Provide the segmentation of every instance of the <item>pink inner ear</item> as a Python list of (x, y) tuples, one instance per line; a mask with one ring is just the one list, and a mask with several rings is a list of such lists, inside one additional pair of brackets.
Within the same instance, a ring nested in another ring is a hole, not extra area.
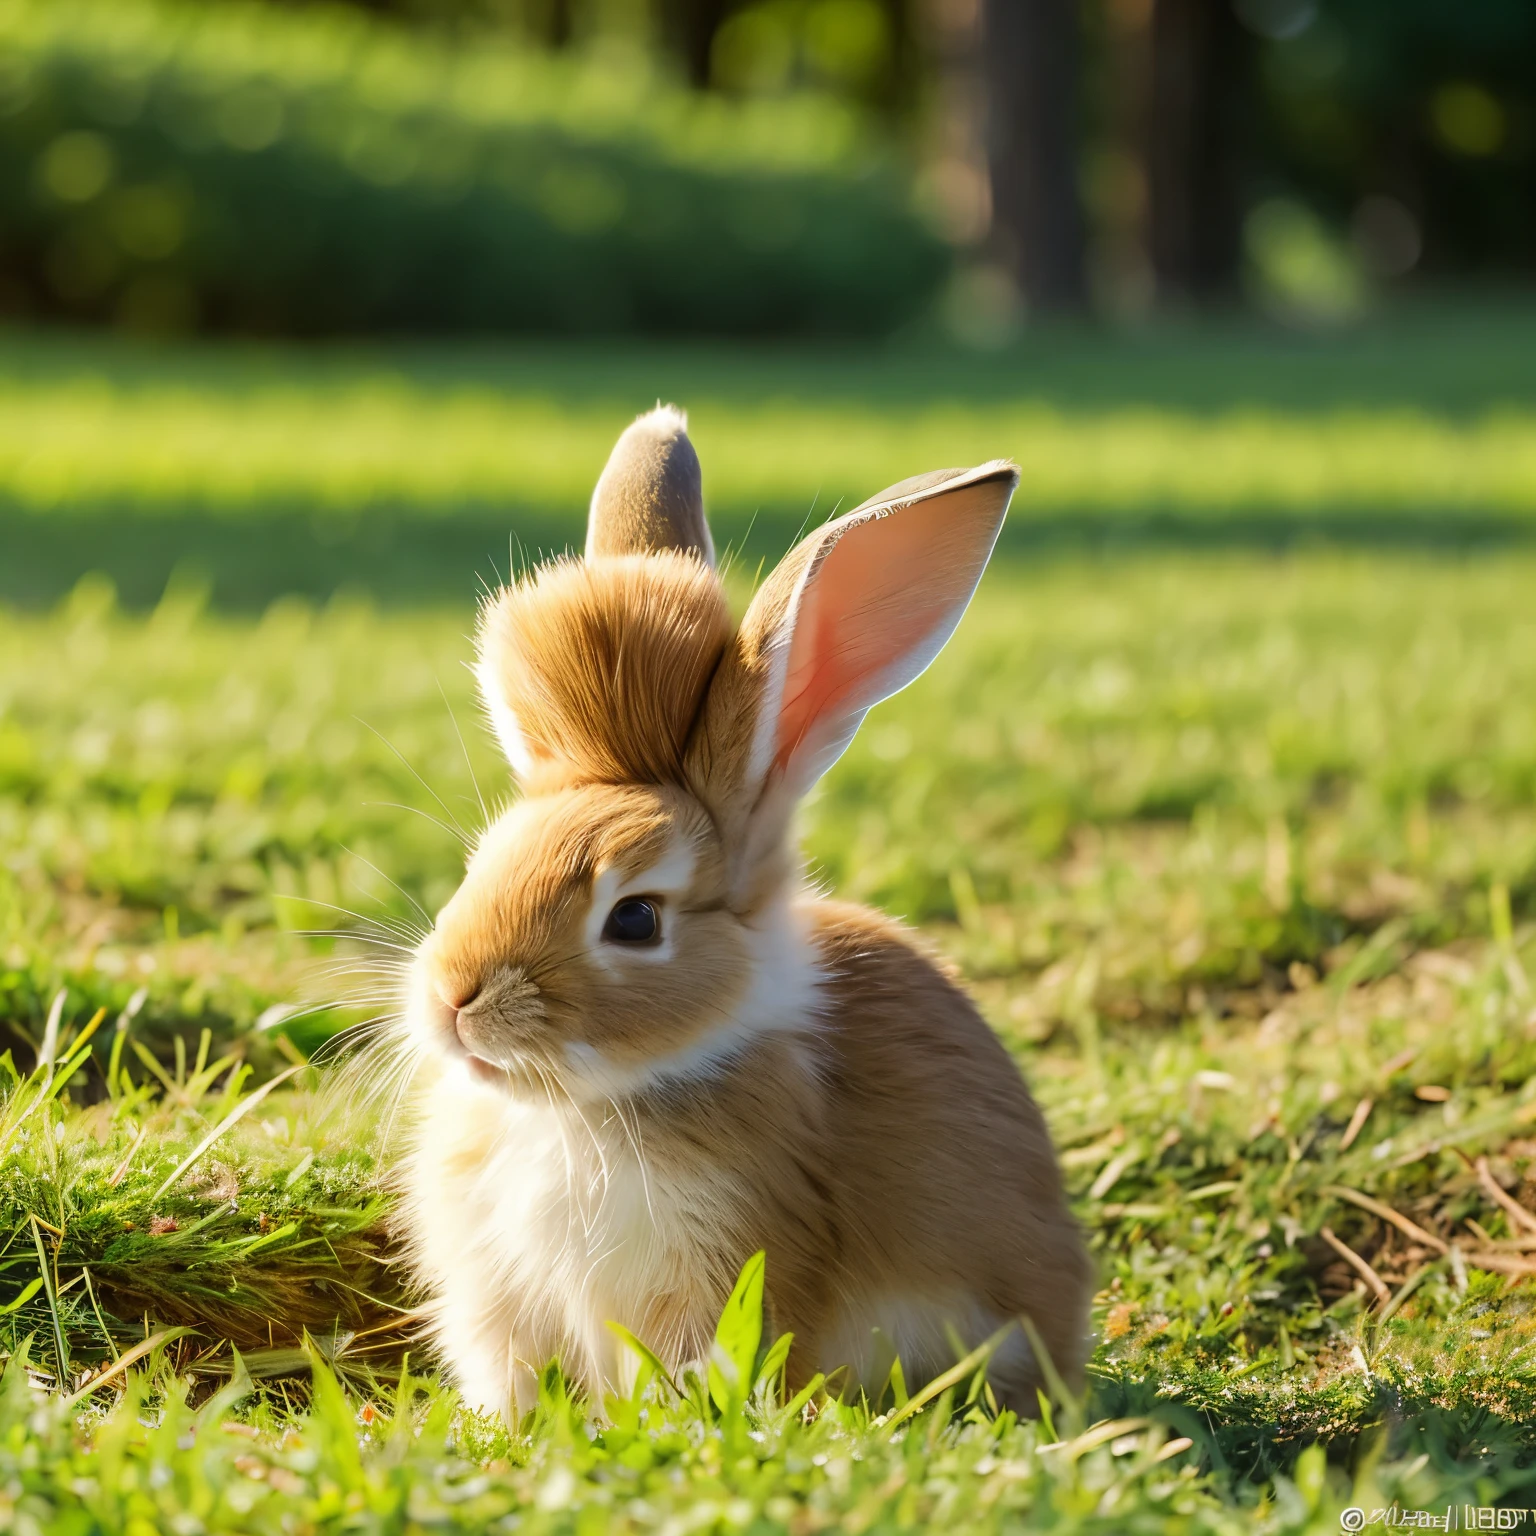
[(805, 741), (835, 735), (842, 722), (850, 734), (863, 711), (919, 676), (948, 637), (973, 592), (991, 548), (1007, 497), (995, 483), (981, 482), (854, 525), (843, 534), (808, 581), (796, 614), (779, 716), (775, 766), (783, 771)]

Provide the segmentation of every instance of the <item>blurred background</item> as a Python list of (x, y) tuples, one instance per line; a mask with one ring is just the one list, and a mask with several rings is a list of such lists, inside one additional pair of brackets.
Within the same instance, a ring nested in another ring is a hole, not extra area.
[[(805, 519), (937, 459), (1016, 453), (1027, 468), (1014, 542), (1154, 538), (1275, 543), (1305, 535), (1474, 541), (1522, 527), (1535, 501), (1526, 436), (1496, 406), (1530, 399), (1536, 259), (1536, 10), (1523, 0), (559, 0), (9, 0), (0, 15), (0, 597), (37, 605), (99, 570), (131, 606), (155, 602), (173, 571), (237, 606), (349, 587), (394, 598), (465, 593), (523, 546), (562, 548), (616, 429), (660, 394), (693, 408), (724, 539), (755, 555), (776, 555)], [(1375, 409), (1365, 436), (1341, 415)]]
[(1529, 279), (1536, 259), (1536, 12), (1521, 0), (730, 0), (359, 0), (354, 4), (17, 0), (0, 24), (4, 242), (0, 294), (5, 314), (150, 332), (325, 336), (383, 332), (876, 336), (933, 322), (981, 345), (1005, 342), (1029, 316), (1081, 312), (1122, 319), (1246, 302), (1317, 320), (1345, 318), (1388, 296), (1447, 284)]
[(965, 965), (1027, 990), (1102, 942), (1104, 1008), (1177, 1015), (1214, 984), (1253, 998), (1360, 938), (1411, 920), (1440, 939), (1484, 931), (1500, 881), (1516, 917), (1536, 909), (1536, 733), (1525, 688), (1536, 474), (1536, 8), (1522, 0), (375, 0), (4, 0), (0, 24), (0, 1013), (38, 1022), (60, 989), (124, 1005), (146, 964), (165, 1018), (252, 1020), (292, 989), (274, 945), (366, 891), (411, 921), (397, 878), (431, 911), (454, 885), (460, 849), (434, 822), (481, 816), (466, 760), (497, 795), (504, 773), (474, 729), (465, 639), (481, 589), (582, 538), (586, 500), (618, 431), (660, 397), (687, 407), (736, 601), (807, 526), (914, 472), (1012, 455), (1023, 477), (977, 610), (934, 680), (872, 722), (807, 824), (813, 856), (835, 886), (926, 922), (959, 923)]

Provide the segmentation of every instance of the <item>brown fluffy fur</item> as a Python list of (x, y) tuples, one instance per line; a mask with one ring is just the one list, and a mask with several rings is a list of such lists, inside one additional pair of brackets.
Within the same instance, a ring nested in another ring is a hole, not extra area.
[(732, 631), (729, 612), (717, 577), (693, 556), (664, 553), (610, 558), (594, 562), (562, 561), (542, 569), (535, 578), (505, 590), (482, 611), (480, 647), (538, 772), (525, 776), (525, 788), (534, 793), (570, 783), (674, 783), (680, 778), (683, 751), (709, 681)]
[[(677, 1367), (705, 1356), (718, 1310), (745, 1258), (764, 1247), (772, 1328), (795, 1333), (791, 1379), (846, 1367), (842, 1380), (877, 1392), (897, 1351), (911, 1380), (952, 1363), (951, 1337), (969, 1346), (1022, 1314), (1069, 1379), (1084, 1354), (1090, 1264), (1065, 1202), (1046, 1126), (1011, 1061), (957, 984), (894, 922), (805, 893), (788, 829), (793, 803), (851, 734), (867, 705), (920, 671), (965, 607), (1015, 481), (1008, 465), (911, 482), (810, 537), (770, 578), (733, 635), (717, 578), (697, 557), (670, 550), (554, 564), (492, 601), (482, 621), (480, 680), (525, 794), (488, 829), (413, 967), (408, 1033), (421, 1063), (417, 1138), (404, 1175), (415, 1268), (433, 1303), (435, 1339), (471, 1401), (509, 1414), (529, 1402), (536, 1371), (554, 1354), (595, 1391), (623, 1379), (626, 1361), (605, 1321), (623, 1322)], [(1017, 1332), (992, 1362), (999, 1397), (1031, 1412), (1041, 1368)], [(603, 937), (613, 904), (639, 896), (660, 914), (654, 942), (627, 946)]]

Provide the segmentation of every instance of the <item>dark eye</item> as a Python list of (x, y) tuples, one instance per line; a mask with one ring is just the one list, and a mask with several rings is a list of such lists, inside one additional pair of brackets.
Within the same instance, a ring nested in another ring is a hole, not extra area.
[(644, 899), (632, 898), (619, 902), (608, 915), (603, 932), (603, 939), (615, 942), (637, 944), (652, 942), (658, 937), (660, 925), (657, 908), (652, 902)]

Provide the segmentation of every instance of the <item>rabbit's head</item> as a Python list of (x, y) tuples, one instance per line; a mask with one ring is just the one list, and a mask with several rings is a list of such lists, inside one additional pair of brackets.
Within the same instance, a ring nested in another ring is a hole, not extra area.
[(515, 1095), (607, 1098), (705, 1069), (764, 1030), (804, 1028), (815, 1015), (815, 970), (790, 902), (799, 881), (789, 822), (796, 802), (843, 752), (868, 707), (915, 679), (937, 653), (965, 610), (998, 533), (1018, 472), (1006, 462), (908, 480), (808, 536), (779, 564), (735, 627), (715, 570), (695, 459), (680, 413), (665, 407), (639, 419), (622, 437), (593, 497), (586, 557), (554, 561), (490, 598), (482, 612), (477, 675), (484, 703), (522, 793), (479, 838), (463, 882), (416, 955), (408, 1020), (415, 1047)]

